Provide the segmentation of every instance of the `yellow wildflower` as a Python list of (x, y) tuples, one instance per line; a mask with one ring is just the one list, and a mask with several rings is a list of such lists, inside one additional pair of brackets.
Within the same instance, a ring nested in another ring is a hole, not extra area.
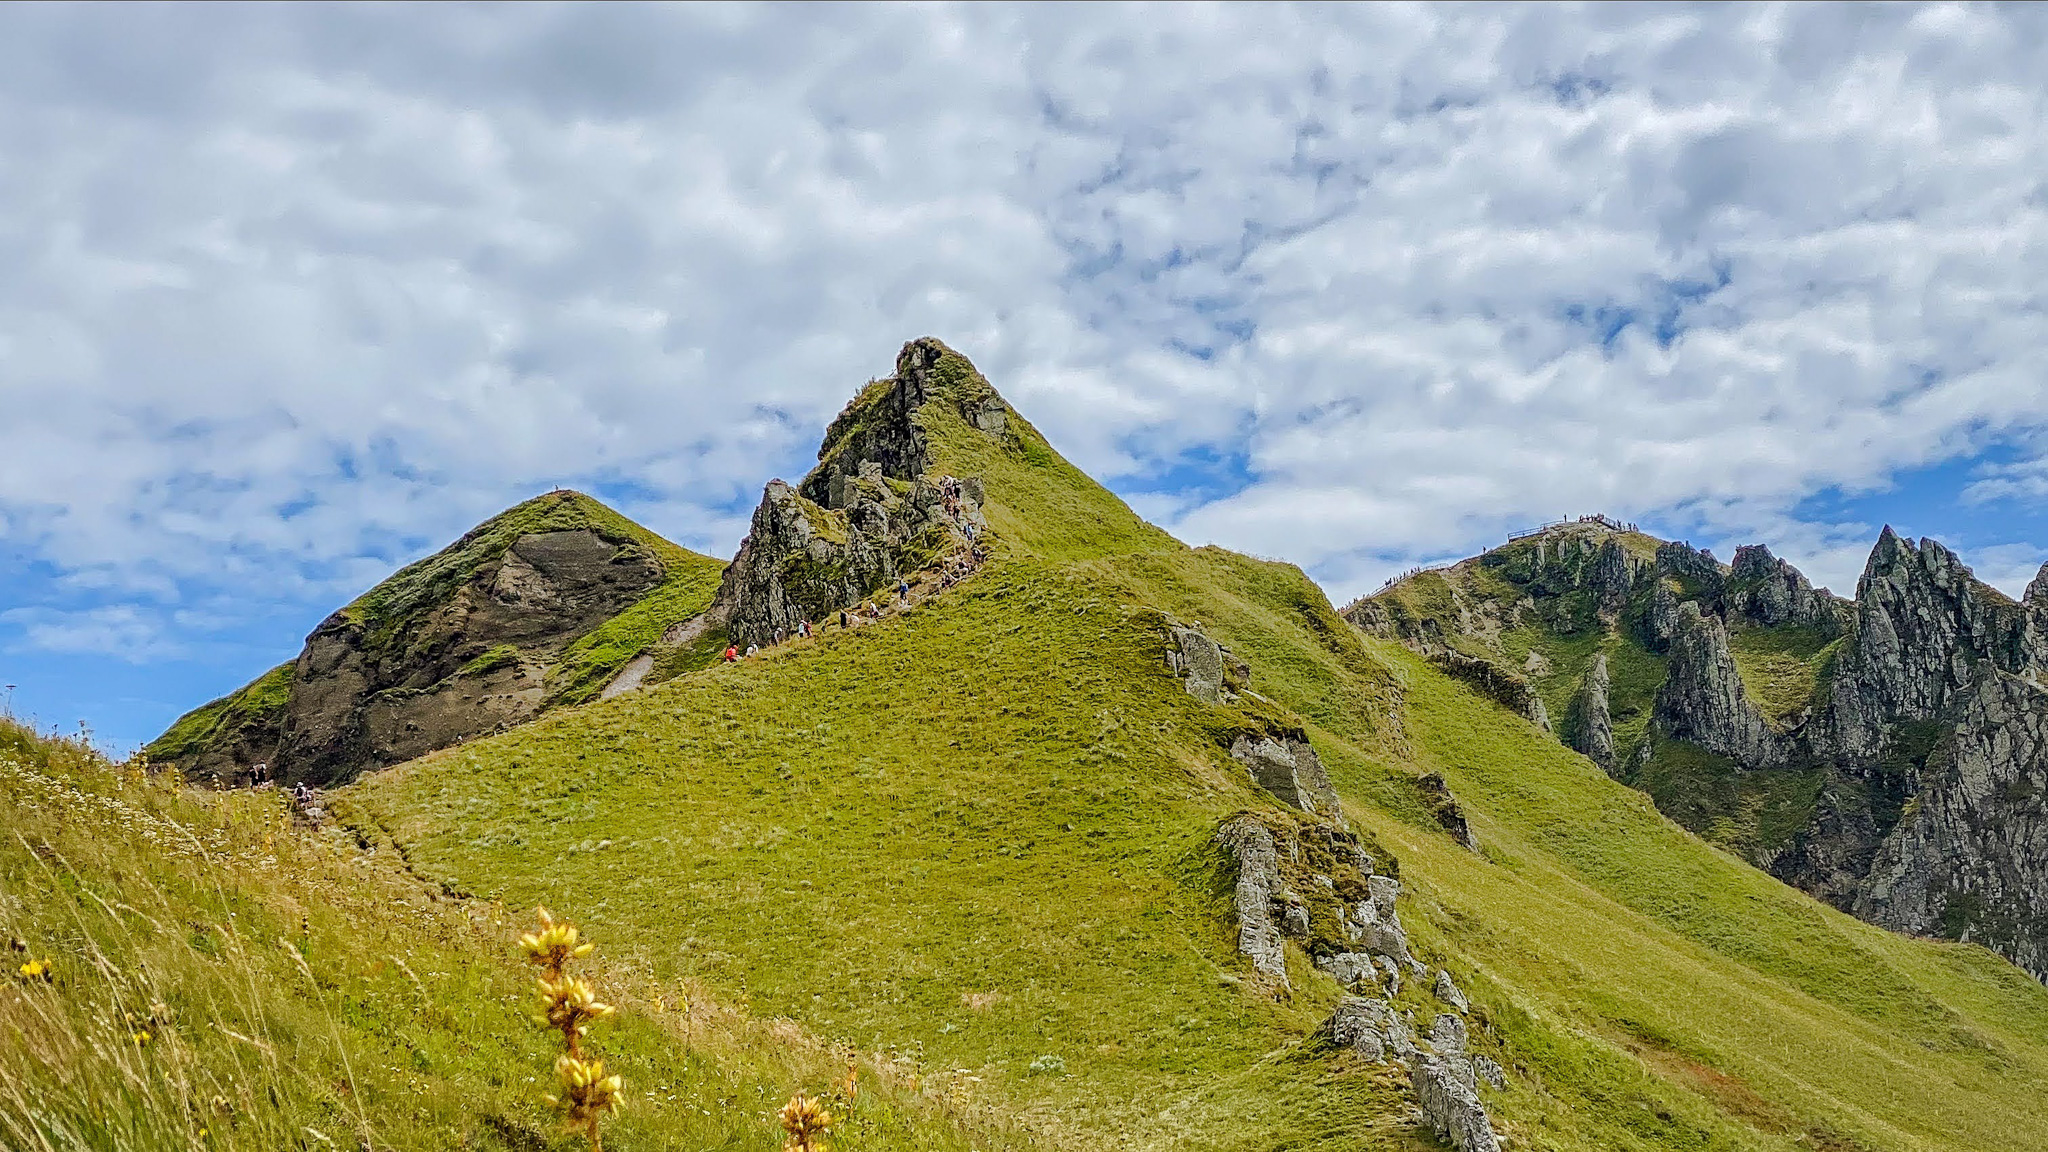
[(544, 906), (536, 909), (541, 923), (537, 929), (520, 937), (519, 944), (530, 962), (544, 968), (551, 974), (559, 974), (564, 965), (571, 959), (588, 955), (594, 948), (593, 944), (579, 942), (579, 930), (572, 924), (555, 920)]
[(799, 1092), (784, 1105), (779, 1114), (780, 1123), (788, 1136), (784, 1145), (784, 1152), (824, 1152), (826, 1145), (824, 1138), (832, 1125), (832, 1118), (820, 1099), (806, 1096)]
[(563, 1055), (556, 1061), (556, 1071), (561, 1084), (561, 1094), (545, 1096), (547, 1103), (563, 1112), (567, 1123), (573, 1126), (585, 1125), (604, 1113), (614, 1111), (619, 1107), (623, 1086), (622, 1078), (616, 1074), (606, 1076), (602, 1059), (586, 1061), (570, 1055)]

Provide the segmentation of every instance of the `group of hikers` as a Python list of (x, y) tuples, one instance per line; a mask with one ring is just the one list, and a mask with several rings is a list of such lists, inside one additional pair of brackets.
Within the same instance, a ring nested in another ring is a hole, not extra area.
[[(292, 785), (289, 792), (291, 798), (301, 809), (318, 805), (320, 792), (301, 781)], [(275, 787), (276, 783), (273, 779), (272, 769), (267, 762), (260, 762), (253, 765), (250, 770), (250, 786), (259, 789)]]

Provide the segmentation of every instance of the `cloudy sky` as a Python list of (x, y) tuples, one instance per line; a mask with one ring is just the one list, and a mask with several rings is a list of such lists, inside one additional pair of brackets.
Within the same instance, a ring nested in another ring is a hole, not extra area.
[(1759, 539), (1846, 592), (1880, 523), (1949, 541), (1988, 579), (2016, 593), (2048, 554), (2048, 8), (1995, 6), (1487, 7), (231, 7), (0, 7), (0, 668), (17, 712), (127, 746), (284, 658), (332, 607), (496, 510), (559, 483), (597, 492), (676, 541), (727, 556), (765, 479), (802, 473), (828, 417), (910, 337), (934, 333), (969, 354), (1065, 453), (1182, 537), (1301, 562), (1342, 602), (1410, 564), (1464, 555), (1541, 520), (1599, 509), (1720, 550)]

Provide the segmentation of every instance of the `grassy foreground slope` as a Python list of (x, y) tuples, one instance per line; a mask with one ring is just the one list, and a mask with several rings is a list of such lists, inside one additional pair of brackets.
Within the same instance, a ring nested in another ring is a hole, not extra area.
[[(1048, 1140), (1080, 1147), (1285, 1149), (1434, 1146), (1413, 1120), (1400, 1074), (1326, 1051), (1311, 1040), (1338, 991), (1296, 956), (1291, 999), (1256, 996), (1236, 955), (1214, 827), (1232, 812), (1275, 805), (1250, 787), (1218, 741), (1258, 719), (1244, 708), (1197, 702), (1165, 670), (1161, 612), (1202, 624), (1250, 662), (1261, 709), (1305, 725), (1366, 838), (1400, 861), (1406, 919), (1419, 950), (1474, 993), (1477, 1045), (1510, 1067), (1510, 1088), (1487, 1099), (1511, 1147), (1562, 1149), (2039, 1149), (2048, 1130), (2048, 992), (1983, 950), (1901, 939), (1837, 914), (1687, 834), (1583, 759), (1405, 653), (1350, 629), (1298, 569), (1174, 542), (1071, 467), (1019, 419), (1007, 445), (971, 432), (941, 403), (919, 414), (946, 471), (985, 477), (997, 554), (977, 577), (898, 618), (684, 676), (653, 690), (576, 709), (364, 779), (342, 799), (352, 817), (389, 832), (421, 873), (517, 905), (541, 899), (582, 916), (662, 980), (693, 979), (863, 1049), (953, 1071), (962, 1092), (1018, 1108)], [(1484, 855), (1468, 853), (1437, 828), (1413, 782), (1425, 770), (1444, 774), (1481, 835)], [(1404, 1004), (1433, 1011), (1411, 983)]]
[[(541, 1104), (554, 1052), (528, 1020), (530, 982), (509, 947), (522, 918), (499, 906), (455, 899), (413, 877), (392, 847), (293, 824), (274, 792), (207, 793), (107, 763), (85, 747), (0, 721), (0, 939), (0, 1147), (13, 1152), (196, 1152), (207, 1149), (532, 1150), (582, 1146), (561, 1135)], [(816, 1093), (846, 1073), (842, 1059), (788, 1023), (756, 1020), (689, 985), (652, 979), (599, 940), (596, 986), (622, 1010), (595, 1032), (595, 1047), (627, 1080), (626, 1106), (606, 1134), (613, 1149), (778, 1147), (773, 1110), (799, 1086)], [(920, 1093), (896, 1068), (868, 1066), (845, 1132), (862, 1147), (910, 1150), (1024, 1147), (988, 1119), (946, 1107), (942, 1093)]]

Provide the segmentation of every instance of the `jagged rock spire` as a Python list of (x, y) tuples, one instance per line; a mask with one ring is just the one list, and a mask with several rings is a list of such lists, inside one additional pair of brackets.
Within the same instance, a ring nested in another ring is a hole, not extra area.
[(956, 418), (985, 435), (1000, 437), (1008, 426), (1008, 406), (965, 357), (928, 336), (907, 343), (897, 357), (895, 375), (869, 384), (845, 407), (826, 432), (816, 465), (797, 487), (776, 479), (767, 486), (745, 541), (726, 572), (712, 611), (740, 645), (765, 645), (807, 620), (817, 624), (840, 610), (857, 606), (922, 570), (971, 552), (988, 527), (980, 508), (985, 494), (979, 478), (936, 476), (932, 421)]

